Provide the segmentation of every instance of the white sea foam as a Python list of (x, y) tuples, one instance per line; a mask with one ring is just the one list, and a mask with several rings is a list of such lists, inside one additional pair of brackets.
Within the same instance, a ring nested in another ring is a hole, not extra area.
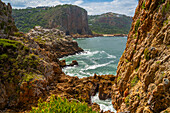
[(100, 105), (100, 109), (104, 111), (106, 111), (110, 110), (111, 112), (115, 112), (116, 113), (116, 110), (113, 108), (111, 99), (104, 100), (100, 100), (98, 96), (100, 94), (97, 93), (96, 95), (91, 97), (92, 101), (93, 104), (94, 102)]
[(95, 68), (97, 68), (106, 66), (114, 62), (115, 61), (110, 61), (110, 62), (102, 64), (93, 65), (89, 66), (85, 69), (81, 69), (83, 70), (97, 69)]

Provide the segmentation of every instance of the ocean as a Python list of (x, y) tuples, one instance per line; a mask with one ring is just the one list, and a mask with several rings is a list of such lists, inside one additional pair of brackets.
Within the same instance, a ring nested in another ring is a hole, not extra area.
[[(84, 52), (73, 55), (68, 56), (61, 59), (59, 60), (65, 59), (67, 64), (69, 64), (73, 61), (71, 60), (78, 60), (76, 61), (80, 64), (78, 66), (68, 67), (64, 68), (63, 71), (68, 75), (72, 76), (76, 76), (80, 78), (91, 76), (95, 75), (93, 74), (95, 73), (99, 75), (106, 75), (111, 74), (116, 75), (117, 66), (120, 58), (123, 53), (124, 49), (125, 50), (127, 39), (127, 37), (95, 37), (93, 38), (85, 38), (75, 39), (78, 43), (79, 46), (83, 49), (84, 49)], [(94, 102), (98, 103), (103, 111), (112, 110), (110, 111), (116, 112), (111, 103), (111, 99), (109, 99), (105, 101), (100, 100), (97, 95), (93, 97), (92, 98), (92, 102)]]

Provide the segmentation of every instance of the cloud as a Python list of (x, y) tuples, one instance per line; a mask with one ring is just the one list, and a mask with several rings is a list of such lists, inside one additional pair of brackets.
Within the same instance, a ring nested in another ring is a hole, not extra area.
[(12, 7), (15, 8), (24, 8), (28, 7), (45, 6), (53, 6), (61, 4), (72, 4), (77, 5), (81, 7), (82, 7), (87, 10), (89, 15), (93, 15), (100, 14), (108, 12), (112, 12), (132, 16), (134, 15), (135, 9), (138, 3), (138, 0), (2, 0), (3, 2), (8, 3), (8, 2), (11, 3)]
[(83, 3), (85, 1), (81, 0), (78, 0), (74, 2), (75, 5), (79, 5)]
[(115, 1), (107, 2), (95, 2), (87, 3), (80, 6), (84, 8), (88, 11), (89, 16), (90, 15), (94, 15), (108, 12), (112, 12), (116, 13), (123, 14), (127, 15), (132, 16), (134, 15), (135, 9), (138, 3), (136, 0), (113, 0)]

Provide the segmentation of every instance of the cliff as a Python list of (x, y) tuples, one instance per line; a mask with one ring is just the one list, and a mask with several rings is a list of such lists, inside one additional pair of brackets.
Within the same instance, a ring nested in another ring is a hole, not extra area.
[(170, 28), (169, 30), (170, 24), (170, 4), (169, 0), (140, 0), (138, 5), (134, 16), (132, 26), (128, 38), (125, 51), (120, 59), (117, 69), (117, 75), (116, 85), (113, 86), (113, 96), (112, 94), (113, 106), (119, 111), (129, 111), (132, 113), (165, 113), (170, 112), (169, 108), (170, 104), (170, 98), (169, 100), (170, 92), (169, 88), (170, 86), (170, 33)]
[(87, 34), (91, 34), (91, 30), (89, 29), (88, 24), (87, 11), (77, 6), (71, 5), (57, 5), (59, 6), (51, 7), (46, 7), (27, 9), (19, 9), (21, 10), (14, 9), (12, 14), (15, 20), (16, 24), (16, 25), (19, 29), (20, 30), (24, 32), (27, 32), (32, 28), (37, 25), (39, 25), (45, 28), (57, 28), (63, 31), (68, 35), (69, 34), (83, 34), (81, 35)]
[(1, 31), (8, 31), (6, 32), (1, 32), (0, 39), (0, 110), (9, 109), (15, 109), (13, 112), (19, 111), (16, 109), (23, 109), (30, 108), (33, 104), (37, 103), (37, 101), (40, 97), (45, 98), (49, 91), (53, 82), (58, 80), (63, 74), (61, 67), (62, 63), (57, 58), (77, 53), (83, 51), (78, 45), (77, 42), (73, 41), (70, 37), (66, 36), (64, 32), (57, 29), (44, 29), (40, 26), (36, 26), (33, 30), (32, 28), (29, 33), (25, 34), (18, 32), (11, 15), (12, 10), (10, 4), (7, 5), (0, 1), (1, 11), (0, 9), (0, 14), (2, 14), (0, 19)]
[(5, 37), (3, 38), (7, 37), (15, 31), (17, 31), (17, 29), (15, 25), (14, 20), (11, 15), (12, 13), (12, 8), (10, 4), (7, 5), (1, 1), (0, 2), (0, 37)]
[(131, 17), (124, 15), (114, 13), (110, 12), (109, 13), (105, 13), (100, 15), (92, 15), (88, 16), (88, 21), (90, 29), (95, 33), (102, 34), (128, 34), (128, 33), (130, 30), (131, 25), (132, 21), (132, 17)]

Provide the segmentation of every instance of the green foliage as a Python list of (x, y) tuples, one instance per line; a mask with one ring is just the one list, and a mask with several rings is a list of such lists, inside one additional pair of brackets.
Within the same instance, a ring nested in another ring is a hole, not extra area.
[(142, 9), (146, 9), (145, 4), (145, 0), (144, 0), (142, 5)]
[(163, 5), (162, 10), (162, 12), (163, 14), (169, 11), (170, 9), (170, 4), (168, 0), (168, 3), (165, 5)]
[(138, 76), (136, 74), (131, 81), (131, 87), (135, 86), (139, 80)]
[(30, 113), (97, 113), (94, 111), (92, 111), (92, 108), (88, 107), (89, 106), (85, 103), (78, 103), (74, 101), (70, 102), (66, 99), (65, 98), (63, 99), (59, 97), (55, 98), (53, 95), (50, 99), (50, 102), (42, 102), (42, 100), (39, 100), (38, 107), (36, 108), (37, 107), (33, 107)]
[(1, 55), (0, 56), (0, 60), (3, 60), (8, 58), (8, 55), (7, 54), (3, 54)]
[(14, 36), (20, 37), (24, 36), (22, 33), (18, 32), (14, 32)]
[(121, 77), (122, 76), (118, 76), (117, 81), (118, 83), (120, 81)]
[(129, 95), (125, 98), (125, 102), (126, 106), (129, 106), (130, 95)]
[(168, 20), (165, 20), (163, 24), (164, 26), (167, 25), (170, 20), (166, 19)]
[(3, 48), (12, 48), (16, 49), (18, 45), (22, 45), (20, 42), (12, 40), (4, 39), (0, 39), (0, 46), (3, 46)]
[(139, 18), (136, 22), (135, 27), (135, 31), (136, 33), (140, 25), (140, 20)]
[(138, 71), (139, 67), (135, 69), (136, 73)]
[(159, 64), (162, 62), (158, 61), (155, 63)]
[(98, 15), (94, 15), (88, 16), (88, 23), (91, 30), (97, 34), (128, 34), (129, 31), (131, 26), (132, 20), (132, 18), (124, 15), (121, 15), (113, 13), (105, 13), (107, 14)]
[(127, 64), (129, 62), (126, 58), (125, 61)]
[(149, 52), (148, 48), (145, 48), (144, 53), (144, 57), (147, 61), (148, 60), (150, 59)]
[(35, 42), (40, 42), (38, 43), (44, 44), (45, 43), (44, 39), (43, 41), (41, 36), (38, 36), (35, 38), (34, 39)]

